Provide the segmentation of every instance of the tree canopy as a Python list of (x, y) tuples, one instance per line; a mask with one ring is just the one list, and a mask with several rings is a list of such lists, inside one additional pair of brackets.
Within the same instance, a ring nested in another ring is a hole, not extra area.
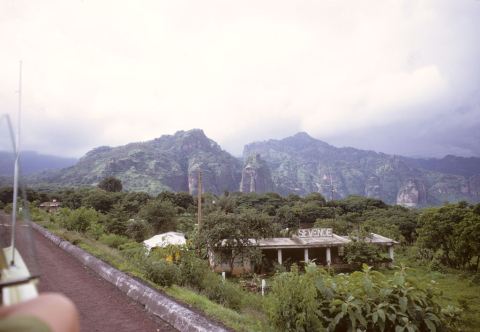
[(248, 259), (253, 263), (259, 263), (261, 259), (261, 252), (256, 246), (256, 240), (275, 236), (275, 227), (270, 217), (251, 209), (245, 209), (239, 214), (226, 213), (220, 210), (212, 212), (203, 218), (200, 239), (201, 244), (216, 253), (216, 263), (228, 260), (230, 264), (231, 271), (233, 271), (235, 259), (239, 259), (243, 261)]
[(108, 192), (121, 192), (123, 189), (122, 181), (112, 176), (104, 178), (98, 185), (98, 188), (102, 189)]

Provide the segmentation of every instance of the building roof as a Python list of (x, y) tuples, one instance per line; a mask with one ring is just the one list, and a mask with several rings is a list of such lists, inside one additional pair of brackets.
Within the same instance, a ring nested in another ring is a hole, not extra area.
[(40, 204), (40, 207), (53, 207), (60, 206), (61, 204), (61, 202), (45, 202)]
[[(296, 234), (289, 238), (280, 238), (262, 239), (257, 242), (257, 245), (262, 249), (280, 249), (320, 247), (339, 247), (344, 246), (352, 241), (349, 236), (339, 236), (333, 233), (332, 236), (314, 237), (298, 237)], [(390, 246), (400, 244), (392, 239), (391, 239), (372, 233), (372, 238), (367, 238), (365, 242), (370, 242), (376, 245)]]

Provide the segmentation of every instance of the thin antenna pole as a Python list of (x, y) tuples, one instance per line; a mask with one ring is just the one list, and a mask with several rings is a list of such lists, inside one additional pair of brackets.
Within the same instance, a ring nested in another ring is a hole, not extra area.
[(19, 165), (20, 143), (20, 134), (21, 112), (21, 91), (22, 83), (21, 85), (22, 73), (22, 63), (20, 60), (19, 75), (19, 97), (18, 120), (17, 134), (16, 141), (15, 156), (14, 179), (13, 205), (12, 224), (12, 235), (11, 246), (12, 248), (11, 265), (14, 265), (15, 245), (15, 232), (17, 213), (18, 189), (18, 179)]
[(201, 254), (200, 243), (200, 238), (201, 218), (201, 174), (201, 170), (199, 170), (198, 181), (198, 225), (198, 258), (200, 259)]

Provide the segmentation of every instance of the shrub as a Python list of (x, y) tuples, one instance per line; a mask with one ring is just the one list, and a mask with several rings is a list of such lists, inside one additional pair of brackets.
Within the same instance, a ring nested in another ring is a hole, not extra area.
[[(436, 288), (434, 280), (428, 285), (419, 287), (407, 275), (407, 271), (411, 270), (402, 265), (392, 278), (388, 278), (364, 264), (362, 273), (358, 271), (348, 275), (340, 274), (333, 278), (322, 269), (317, 270), (315, 264), (310, 264), (307, 269), (307, 273), (303, 276), (291, 274), (278, 279), (282, 281), (279, 287), (274, 287), (270, 308), (267, 317), (271, 323), (275, 325), (278, 330), (284, 331), (293, 330), (313, 330), (304, 325), (307, 321), (316, 322), (312, 316), (307, 313), (315, 311), (324, 327), (333, 332), (348, 331), (451, 331), (457, 323), (462, 310), (451, 306), (443, 309), (436, 303), (442, 293)], [(304, 299), (296, 294), (306, 294)], [(306, 285), (299, 289), (300, 284)], [(316, 290), (313, 295), (311, 289)]]
[(63, 230), (61, 234), (59, 234), (60, 237), (74, 245), (78, 245), (82, 243), (82, 239), (81, 235), (77, 232), (70, 232)]
[(181, 273), (180, 281), (182, 285), (187, 285), (199, 289), (201, 286), (202, 281), (205, 275), (212, 272), (209, 271), (208, 262), (199, 259), (195, 256), (195, 252), (190, 251), (181, 255), (179, 261), (177, 262)]
[(244, 292), (238, 284), (234, 284), (227, 280), (223, 280), (221, 276), (211, 272), (210, 273), (205, 274), (203, 280), (202, 278), (201, 287), (202, 291), (205, 295), (208, 298), (212, 301), (216, 302), (230, 309), (235, 310), (239, 310), (241, 307), (242, 299)]
[(85, 233), (87, 229), (91, 222), (98, 222), (98, 212), (91, 208), (87, 210), (84, 206), (76, 210), (72, 210), (65, 208), (60, 210), (64, 210), (59, 214), (62, 216), (61, 221), (61, 227), (65, 228), (68, 230), (74, 230)]
[(457, 323), (461, 310), (457, 308), (448, 307), (443, 309), (434, 301), (439, 299), (440, 294), (433, 281), (424, 288), (418, 287), (407, 275), (408, 268), (403, 265), (392, 279), (388, 279), (380, 273), (372, 270), (365, 263), (362, 272), (356, 272), (349, 276), (340, 275), (335, 280), (310, 271), (310, 274), (316, 274), (315, 282), (319, 291), (319, 300), (321, 304), (321, 316), (324, 326), (328, 326), (328, 331), (341, 331), (363, 329), (369, 331), (453, 331), (453, 326)]
[(144, 271), (147, 278), (153, 282), (161, 286), (166, 287), (170, 287), (174, 284), (178, 284), (180, 277), (180, 270), (177, 265), (164, 259), (154, 259), (150, 258), (150, 259), (145, 260), (144, 266)]
[(98, 240), (103, 234), (104, 236), (104, 226), (99, 223), (95, 221), (92, 221), (86, 230), (86, 234), (91, 236), (96, 240)]
[(472, 278), (471, 281), (471, 282), (476, 285), (480, 286), (480, 273), (475, 274)]
[(438, 272), (443, 273), (445, 272), (445, 268), (436, 258), (432, 260), (428, 266), (428, 271), (431, 272)]
[(106, 235), (105, 234), (101, 236), (100, 235), (99, 241), (104, 244), (109, 246), (109, 247), (117, 249), (120, 246), (133, 241), (128, 238), (127, 237), (114, 234), (110, 234)]
[(300, 274), (298, 266), (294, 264), (291, 268), (291, 272), (286, 273), (276, 274), (271, 295), (267, 299), (267, 308), (266, 317), (269, 322), (275, 329), (275, 331), (318, 331), (321, 326), (321, 322), (316, 312), (320, 304), (316, 301), (317, 293), (313, 276)]
[(151, 227), (146, 221), (142, 220), (129, 220), (126, 224), (126, 230), (125, 232), (127, 236), (133, 239), (138, 242), (142, 242), (148, 235), (152, 229)]
[(13, 204), (11, 203), (7, 203), (9, 204), (6, 204), (4, 208), (4, 212), (8, 214), (12, 214), (13, 210)]
[(382, 259), (379, 247), (371, 243), (367, 242), (363, 240), (357, 240), (351, 236), (352, 241), (345, 246), (345, 260), (347, 261), (358, 269), (361, 269), (362, 264), (376, 265), (382, 263)]

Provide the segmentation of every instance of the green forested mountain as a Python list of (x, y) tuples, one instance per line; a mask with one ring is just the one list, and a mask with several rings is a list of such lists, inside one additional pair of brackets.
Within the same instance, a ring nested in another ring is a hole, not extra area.
[(257, 152), (266, 163), (270, 169), (275, 187), (275, 191), (283, 195), (294, 192), (300, 195), (304, 195), (313, 191), (322, 193), (328, 199), (332, 199), (332, 190), (334, 199), (345, 198), (352, 194), (381, 199), (389, 204), (401, 204), (409, 206), (426, 205), (439, 205), (445, 200), (457, 201), (463, 199), (478, 202), (480, 193), (480, 169), (473, 175), (468, 178), (462, 175), (448, 174), (411, 167), (398, 156), (390, 155), (351, 148), (337, 148), (311, 137), (305, 133), (299, 133), (294, 136), (279, 140), (273, 140), (252, 143), (245, 146), (244, 153), (245, 158), (253, 152)]
[(159, 138), (145, 142), (133, 143), (115, 148), (104, 146), (93, 149), (80, 159), (76, 165), (53, 172), (49, 171), (38, 172), (27, 176), (28, 184), (37, 184), (41, 183), (80, 186), (97, 185), (104, 177), (113, 176), (123, 181), (124, 189), (130, 191), (142, 191), (155, 195), (162, 191), (186, 191), (197, 195), (198, 187), (198, 171), (202, 170), (202, 190), (220, 194), (223, 189), (237, 190), (241, 179), (242, 164), (239, 160), (221, 149), (219, 145), (212, 140), (206, 137), (202, 130), (196, 129), (185, 132), (181, 130), (173, 135), (164, 135)]
[[(477, 158), (461, 158), (448, 156), (442, 160), (424, 161), (351, 148), (337, 148), (302, 133), (283, 139), (252, 143), (245, 146), (243, 166), (241, 161), (220, 148), (218, 144), (206, 137), (202, 130), (196, 129), (188, 131), (180, 131), (172, 135), (165, 135), (151, 141), (134, 143), (119, 147), (101, 146), (90, 151), (73, 166), (57, 170), (46, 170), (26, 175), (27, 182), (38, 190), (44, 185), (73, 187), (96, 186), (104, 177), (113, 176), (123, 181), (124, 191), (142, 191), (155, 195), (162, 191), (186, 191), (196, 196), (198, 189), (198, 171), (202, 169), (202, 191), (220, 195), (222, 190), (262, 193), (272, 191), (285, 195), (293, 192), (303, 196), (311, 192), (319, 192), (328, 199), (339, 199), (354, 195), (377, 198), (389, 204), (400, 204), (408, 206), (441, 205), (445, 200), (456, 202), (462, 199), (472, 202), (480, 202), (480, 171)], [(0, 185), (9, 183), (4, 175), (0, 180)]]

